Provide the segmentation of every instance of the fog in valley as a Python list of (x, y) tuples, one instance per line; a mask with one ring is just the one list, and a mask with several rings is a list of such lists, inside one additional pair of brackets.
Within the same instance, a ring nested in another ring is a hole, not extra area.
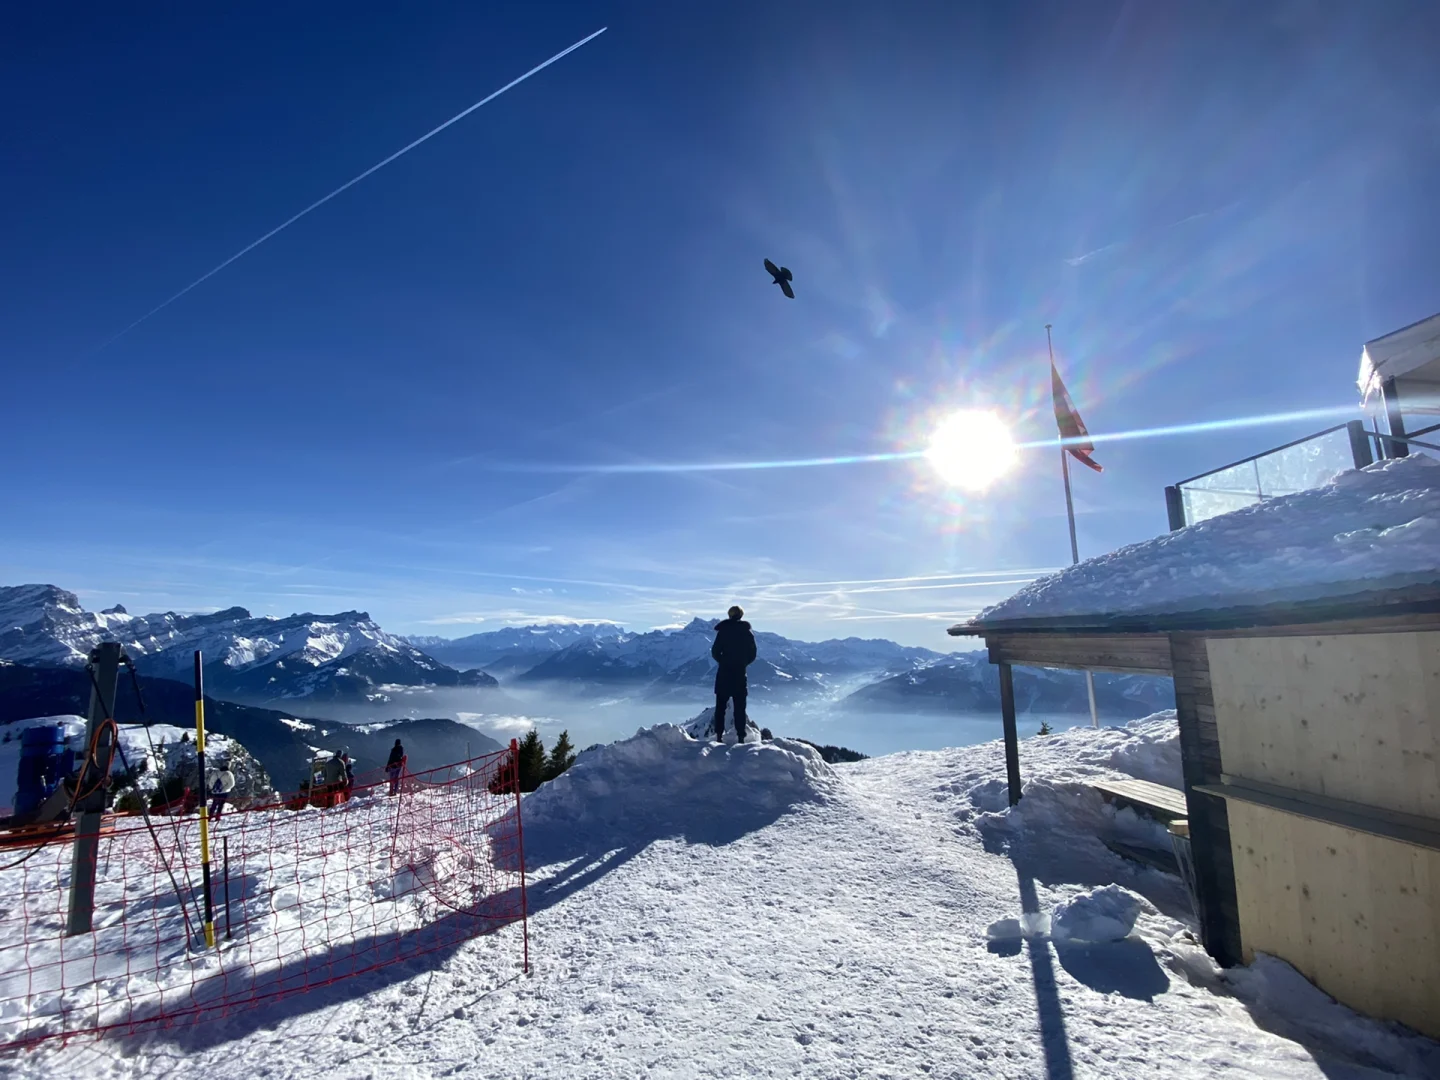
[[(690, 696), (657, 703), (620, 690), (586, 693), (565, 688), (505, 685), (500, 689), (391, 689), (388, 701), (359, 704), (311, 701), (292, 705), (305, 716), (353, 724), (372, 723), (404, 718), (436, 717), (456, 720), (504, 743), (536, 727), (547, 745), (564, 729), (577, 749), (629, 737), (639, 729), (663, 723), (684, 724), (713, 706), (713, 700)], [(903, 751), (970, 745), (1001, 738), (1000, 713), (854, 711), (838, 708), (826, 700), (791, 704), (752, 699), (747, 710), (752, 722), (778, 735), (845, 747), (873, 756)], [(1056, 731), (1089, 722), (1087, 714), (1046, 715), (1030, 714), (1019, 717), (1020, 737), (1036, 733), (1044, 720)], [(276, 702), (266, 702), (268, 708), (284, 708)]]

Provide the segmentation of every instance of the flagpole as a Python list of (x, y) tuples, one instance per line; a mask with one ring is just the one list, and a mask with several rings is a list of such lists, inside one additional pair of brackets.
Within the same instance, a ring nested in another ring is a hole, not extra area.
[[(1063, 432), (1061, 432), (1062, 439), (1060, 449), (1064, 490), (1066, 502), (1068, 527), (1073, 566), (1079, 562), (1077, 537), (1069, 465), (1069, 453), (1063, 442)], [(1085, 675), (1088, 699), (1093, 728), (1098, 728), (1098, 713), (1094, 686), (1093, 673), (1087, 669)], [(1047, 344), (1052, 370), (1055, 369), (1052, 336), (1051, 338), (1052, 324), (1046, 324)]]

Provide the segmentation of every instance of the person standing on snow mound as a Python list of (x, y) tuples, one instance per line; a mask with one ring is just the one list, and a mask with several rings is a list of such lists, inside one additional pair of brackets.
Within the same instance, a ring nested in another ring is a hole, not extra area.
[(718, 666), (715, 682), (716, 704), (714, 717), (716, 742), (723, 742), (726, 703), (733, 699), (737, 742), (743, 742), (746, 734), (747, 667), (757, 658), (757, 646), (750, 624), (743, 620), (743, 610), (738, 606), (732, 606), (728, 612), (728, 619), (718, 624), (711, 654)]

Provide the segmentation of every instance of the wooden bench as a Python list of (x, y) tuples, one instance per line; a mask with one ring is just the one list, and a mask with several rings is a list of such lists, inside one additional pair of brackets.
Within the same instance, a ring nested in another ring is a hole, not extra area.
[(1188, 811), (1185, 794), (1182, 790), (1146, 781), (1134, 779), (1094, 781), (1089, 786), (1098, 791), (1107, 802), (1129, 805), (1164, 823), (1188, 818)]

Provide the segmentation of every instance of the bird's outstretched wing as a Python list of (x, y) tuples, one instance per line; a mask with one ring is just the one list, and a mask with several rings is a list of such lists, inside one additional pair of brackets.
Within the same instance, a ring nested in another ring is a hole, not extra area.
[(764, 262), (765, 269), (778, 281), (781, 276), (781, 272), (771, 260), (765, 257)]
[(790, 283), (790, 279), (788, 275), (779, 281), (780, 286), (785, 296), (791, 299), (796, 298)]
[(785, 267), (781, 267), (779, 271), (780, 277), (787, 281), (793, 281), (793, 276), (790, 270)]

